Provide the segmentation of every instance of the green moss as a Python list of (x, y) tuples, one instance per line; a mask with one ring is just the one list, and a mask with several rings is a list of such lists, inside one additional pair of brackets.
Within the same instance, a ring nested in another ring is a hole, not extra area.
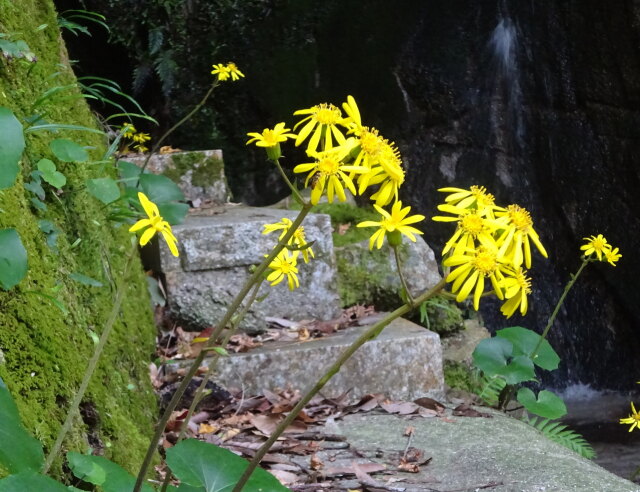
[(188, 170), (193, 170), (191, 181), (193, 185), (201, 187), (207, 187), (211, 186), (217, 181), (223, 179), (223, 174), (224, 164), (222, 160), (213, 156), (206, 157), (203, 152), (192, 151), (188, 152), (174, 154), (171, 156), (173, 167), (165, 171), (164, 175), (177, 182)]
[[(0, 349), (4, 355), (0, 364), (0, 374), (15, 398), (25, 425), (48, 448), (53, 442), (93, 351), (91, 332), (100, 333), (112, 304), (111, 278), (122, 272), (130, 238), (125, 228), (115, 229), (109, 226), (104, 207), (86, 193), (85, 180), (105, 174), (97, 165), (57, 163), (69, 182), (59, 196), (47, 188), (47, 212), (38, 212), (29, 205), (30, 194), (22, 185), (41, 157), (52, 157), (47, 144), (54, 138), (69, 138), (91, 149), (91, 157), (98, 160), (105, 150), (105, 137), (91, 133), (63, 131), (55, 134), (49, 132), (29, 133), (18, 183), (0, 194), (0, 228), (16, 228), (29, 255), (29, 275), (17, 286), (8, 292), (0, 291)], [(155, 400), (148, 379), (147, 358), (153, 350), (155, 334), (144, 277), (139, 262), (130, 277), (121, 314), (82, 404), (96, 409), (96, 419), (78, 422), (65, 443), (65, 450), (86, 451), (90, 445), (102, 448), (105, 454), (133, 471), (140, 462), (155, 418)], [(32, 115), (32, 103), (49, 88), (75, 82), (57, 26), (55, 9), (51, 0), (28, 0), (9, 2), (0, 0), (0, 32), (18, 32), (39, 58), (36, 64), (0, 59), (0, 105), (10, 107), (21, 119)], [(53, 98), (42, 107), (49, 122), (81, 125), (96, 128), (96, 122), (82, 98), (67, 100)], [(36, 224), (39, 219), (51, 220), (61, 231), (55, 252), (46, 245), (45, 237)], [(78, 272), (102, 280), (104, 288), (89, 287), (70, 280), (68, 274)], [(68, 309), (67, 315), (33, 291), (51, 294), (56, 285), (60, 288), (56, 296)], [(53, 469), (54, 475), (62, 475), (61, 459)], [(133, 392), (126, 387), (133, 383), (137, 389)], [(70, 246), (79, 239), (80, 245)]]
[(367, 220), (371, 220), (380, 221), (380, 215), (371, 208), (365, 208), (345, 203), (321, 203), (313, 207), (312, 212), (327, 214), (331, 217), (332, 226), (334, 230), (333, 238), (334, 246), (338, 247), (350, 244), (357, 243), (369, 238), (372, 230), (357, 227), (357, 223)]
[(443, 369), (445, 382), (447, 386), (453, 389), (458, 389), (473, 393), (477, 393), (479, 386), (476, 378), (472, 370), (464, 364), (452, 361), (445, 361), (444, 367)]
[(462, 312), (455, 302), (443, 296), (439, 295), (431, 298), (425, 302), (426, 316), (422, 316), (419, 310), (413, 312), (409, 319), (442, 336), (449, 336), (463, 329), (464, 327), (464, 320)]

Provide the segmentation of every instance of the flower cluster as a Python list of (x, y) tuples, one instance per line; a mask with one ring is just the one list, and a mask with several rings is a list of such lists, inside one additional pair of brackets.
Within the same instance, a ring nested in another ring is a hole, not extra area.
[(213, 69), (210, 74), (217, 75), (219, 81), (225, 81), (231, 79), (231, 81), (236, 81), (240, 78), (245, 76), (244, 75), (233, 62), (229, 62), (226, 64), (219, 64), (211, 65)]
[(636, 411), (634, 404), (631, 401), (631, 413), (629, 417), (625, 418), (621, 418), (619, 421), (620, 424), (630, 424), (629, 432), (633, 431), (635, 427), (640, 429), (640, 413)]
[(293, 173), (306, 175), (304, 183), (310, 190), (310, 203), (316, 205), (324, 195), (331, 204), (335, 198), (343, 202), (347, 200), (347, 190), (354, 195), (370, 192), (375, 209), (380, 213), (381, 221), (367, 221), (360, 223), (357, 227), (377, 227), (370, 240), (370, 248), (381, 247), (386, 236), (392, 246), (396, 246), (402, 241), (402, 234), (414, 242), (421, 231), (409, 225), (425, 220), (423, 215), (410, 215), (410, 206), (403, 207), (399, 197), (399, 189), (405, 179), (401, 156), (396, 145), (382, 136), (376, 128), (363, 126), (358, 106), (353, 97), (349, 96), (341, 109), (333, 104), (324, 103), (296, 111), (294, 115), (303, 117), (293, 128), (294, 134), (281, 122), (272, 129), (266, 129), (261, 133), (253, 132), (248, 134), (251, 138), (247, 143), (266, 148), (268, 158), (277, 162), (281, 155), (280, 144), (291, 138), (297, 147), (304, 144), (309, 161), (294, 166)]
[(623, 256), (619, 253), (619, 248), (613, 248), (602, 234), (598, 234), (597, 236), (593, 236), (582, 238), (587, 242), (580, 248), (583, 253), (584, 258), (593, 261), (605, 261), (609, 263), (613, 266), (616, 266), (617, 261)]
[(149, 200), (147, 196), (143, 192), (138, 192), (138, 197), (140, 204), (148, 217), (137, 221), (134, 225), (130, 227), (129, 232), (136, 232), (140, 230), (145, 229), (139, 240), (140, 245), (143, 246), (147, 244), (157, 232), (160, 232), (165, 240), (172, 254), (177, 257), (179, 253), (176, 245), (177, 241), (176, 237), (172, 234), (171, 226), (162, 217), (156, 204)]
[(121, 133), (123, 138), (133, 143), (132, 148), (138, 152), (143, 153), (149, 150), (145, 144), (150, 141), (150, 137), (148, 133), (138, 132), (134, 126), (129, 123), (125, 123), (121, 129)]
[[(309, 242), (307, 242), (303, 226), (298, 226), (288, 241), (286, 246), (269, 265), (270, 271), (267, 276), (267, 280), (273, 285), (279, 284), (286, 276), (290, 291), (299, 286), (297, 263), (298, 258), (301, 254), (305, 263), (308, 263), (310, 258), (316, 257)], [(262, 234), (267, 234), (277, 231), (281, 231), (278, 239), (282, 240), (294, 223), (288, 218), (282, 218), (280, 222), (264, 225)]]
[(487, 280), (496, 296), (504, 302), (500, 311), (509, 318), (518, 310), (524, 316), (528, 307), (527, 295), (531, 293), (531, 281), (527, 274), (527, 269), (531, 268), (531, 249), (532, 243), (542, 256), (547, 257), (547, 253), (533, 227), (533, 222), (528, 211), (517, 205), (510, 205), (505, 208), (496, 205), (494, 197), (484, 187), (472, 186), (468, 190), (457, 188), (443, 188), (438, 191), (448, 193), (444, 203), (438, 206), (439, 210), (451, 215), (435, 216), (432, 220), (446, 222), (456, 222), (457, 229), (443, 248), (444, 266), (453, 268), (447, 275), (446, 280), (452, 283), (452, 292), (456, 294), (456, 301), (461, 302), (473, 292), (473, 303), (476, 311), (479, 307), (479, 300), (484, 293)]

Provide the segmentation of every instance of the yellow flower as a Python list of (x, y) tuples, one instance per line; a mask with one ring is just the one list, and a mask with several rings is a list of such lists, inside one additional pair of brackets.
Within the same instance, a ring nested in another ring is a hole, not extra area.
[(252, 138), (247, 141), (247, 145), (254, 142), (257, 147), (276, 147), (279, 143), (284, 142), (289, 138), (294, 138), (297, 136), (292, 133), (286, 133), (291, 131), (285, 127), (285, 123), (282, 122), (275, 125), (274, 129), (264, 129), (262, 133), (252, 132), (246, 134)]
[(287, 249), (283, 249), (269, 265), (269, 267), (273, 271), (266, 277), (272, 286), (279, 284), (286, 276), (288, 283), (289, 289), (292, 290), (299, 286), (299, 281), (297, 276), (298, 272), (296, 265), (296, 255), (291, 254)]
[(378, 206), (384, 206), (390, 203), (393, 199), (398, 200), (398, 194), (399, 188), (403, 183), (405, 178), (405, 174), (402, 168), (402, 161), (398, 150), (393, 143), (385, 143), (378, 159), (379, 168), (383, 171), (370, 181), (370, 184), (377, 183), (381, 175), (384, 178), (379, 190), (370, 197), (375, 201)]
[(137, 144), (132, 147), (140, 153), (144, 153), (148, 151), (149, 149), (143, 144)]
[(227, 73), (231, 76), (232, 81), (237, 81), (240, 77), (244, 77), (244, 75), (238, 68), (235, 63), (231, 62), (229, 62), (226, 66)]
[(132, 140), (135, 142), (142, 144), (150, 140), (150, 137), (148, 133), (139, 132), (132, 136)]
[(225, 65), (221, 64), (212, 65), (213, 69), (210, 73), (218, 76), (218, 81), (227, 81), (230, 77), (232, 81), (237, 81), (240, 77), (244, 77), (244, 75), (233, 62), (230, 62)]
[(611, 251), (611, 246), (606, 239), (601, 233), (596, 236), (592, 236), (588, 238), (582, 238), (588, 243), (579, 248), (584, 252), (584, 256), (588, 257), (594, 254), (596, 255), (599, 261), (603, 261), (601, 256), (605, 255), (606, 257), (606, 252)]
[(469, 208), (478, 210), (481, 215), (493, 218), (493, 212), (496, 207), (494, 202), (495, 198), (492, 194), (488, 193), (485, 187), (481, 186), (472, 185), (469, 190), (452, 187), (441, 188), (437, 191), (452, 193), (444, 199), (448, 204), (456, 206), (460, 208)]
[(533, 242), (541, 254), (546, 258), (548, 257), (547, 253), (540, 241), (538, 234), (533, 228), (533, 222), (529, 212), (517, 205), (510, 205), (505, 209), (496, 209), (496, 216), (497, 218), (495, 222), (504, 231), (496, 242), (501, 246), (497, 256), (510, 258), (509, 259), (514, 267), (518, 267), (522, 265), (524, 256), (524, 263), (527, 268), (531, 268), (531, 253), (530, 240)]
[(528, 306), (528, 301), (527, 297), (531, 292), (531, 280), (527, 277), (525, 272), (522, 268), (512, 269), (509, 268), (502, 271), (507, 274), (502, 281), (501, 285), (504, 290), (504, 297), (506, 301), (501, 307), (501, 312), (509, 319), (519, 307), (521, 315), (525, 316)]
[(312, 185), (311, 198), (311, 204), (317, 204), (325, 188), (327, 189), (327, 199), (332, 204), (335, 193), (342, 202), (346, 201), (345, 187), (355, 195), (356, 190), (351, 177), (346, 173), (359, 173), (366, 172), (367, 168), (350, 165), (345, 165), (342, 161), (349, 153), (351, 147), (345, 146), (340, 147), (335, 147), (329, 151), (313, 154), (317, 161), (310, 163), (305, 163), (297, 165), (294, 169), (294, 173), (302, 173), (309, 172), (304, 185), (308, 186), (311, 181)]
[[(295, 245), (298, 249), (294, 251), (294, 254), (302, 253), (305, 263), (308, 263), (310, 257), (315, 257), (314, 252), (307, 242), (303, 226), (299, 226), (293, 234), (288, 243), (290, 245)], [(292, 221), (287, 218), (283, 218), (280, 222), (269, 224), (265, 224), (263, 234), (268, 234), (272, 232), (280, 230), (282, 231), (278, 239), (282, 239), (292, 225)]]
[(157, 232), (160, 232), (164, 238), (172, 254), (177, 257), (179, 253), (176, 245), (177, 241), (176, 237), (172, 233), (170, 225), (160, 216), (158, 208), (154, 203), (150, 201), (144, 193), (138, 191), (138, 197), (141, 205), (149, 218), (139, 220), (131, 227), (128, 232), (135, 232), (144, 228), (147, 228), (141, 236), (139, 242), (141, 246), (146, 245)]
[(228, 79), (230, 77), (230, 73), (226, 66), (222, 64), (214, 64), (216, 65), (212, 65), (213, 69), (210, 74), (216, 75), (218, 76), (218, 80), (220, 81), (224, 81)]
[(344, 145), (346, 141), (345, 137), (337, 127), (337, 125), (342, 123), (343, 119), (340, 109), (331, 104), (322, 103), (313, 107), (296, 111), (293, 115), (308, 115), (300, 121), (294, 126), (294, 130), (304, 123), (304, 125), (298, 134), (295, 144), (298, 147), (313, 131), (307, 147), (307, 153), (311, 154), (316, 152), (322, 137), (324, 143), (321, 150), (328, 150), (333, 148), (333, 136), (339, 145)]
[(123, 137), (126, 138), (132, 138), (133, 136), (137, 131), (133, 124), (127, 123), (122, 126), (121, 132)]
[(350, 94), (347, 98), (347, 102), (343, 103), (342, 106), (344, 110), (348, 117), (342, 123), (349, 128), (349, 132), (354, 132), (358, 135), (360, 135), (360, 131), (364, 129), (362, 126), (360, 113), (358, 107), (354, 98)]
[(473, 301), (474, 309), (478, 310), (480, 298), (484, 291), (485, 278), (489, 278), (496, 294), (499, 299), (504, 299), (500, 284), (503, 278), (502, 271), (504, 267), (495, 248), (480, 247), (459, 255), (453, 255), (443, 261), (443, 265), (455, 267), (446, 278), (446, 282), (453, 282), (452, 293), (458, 292), (456, 299), (459, 303), (466, 299), (475, 287)]
[(447, 204), (438, 205), (438, 210), (454, 214), (454, 216), (434, 216), (431, 220), (442, 222), (447, 222), (458, 221), (457, 228), (455, 232), (445, 245), (442, 254), (445, 255), (449, 252), (451, 248), (454, 248), (453, 254), (458, 255), (462, 254), (467, 250), (473, 250), (477, 246), (476, 241), (488, 248), (496, 248), (495, 240), (492, 234), (495, 229), (491, 221), (482, 216), (481, 212), (476, 209), (469, 209)]
[(611, 265), (615, 267), (616, 266), (616, 262), (620, 259), (622, 255), (618, 253), (619, 249), (617, 247), (613, 249), (608, 251), (605, 251), (605, 255), (606, 259)]
[(379, 206), (374, 204), (374, 208), (382, 215), (382, 220), (378, 222), (374, 221), (365, 221), (358, 224), (357, 227), (380, 227), (371, 237), (369, 243), (370, 250), (373, 250), (374, 243), (379, 250), (381, 248), (384, 240), (385, 234), (389, 233), (391, 239), (392, 235), (397, 235), (402, 234), (408, 237), (411, 241), (415, 242), (416, 238), (414, 234), (423, 234), (421, 231), (408, 225), (422, 221), (425, 217), (422, 215), (407, 216), (411, 210), (410, 205), (402, 209), (402, 202), (398, 201), (393, 204), (390, 214)]
[(623, 418), (619, 420), (619, 424), (631, 424), (629, 431), (630, 433), (635, 428), (640, 428), (640, 413), (637, 412), (634, 406), (633, 402), (631, 402), (631, 406), (632, 414), (627, 418)]

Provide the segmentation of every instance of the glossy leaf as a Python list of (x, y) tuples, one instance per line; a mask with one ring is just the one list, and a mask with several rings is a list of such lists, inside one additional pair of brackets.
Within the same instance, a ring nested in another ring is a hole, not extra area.
[[(248, 465), (247, 461), (227, 450), (214, 445), (193, 439), (186, 439), (166, 451), (166, 461), (174, 474), (183, 483), (196, 487), (202, 487), (205, 492), (230, 492)], [(245, 486), (244, 490), (256, 492), (284, 492), (289, 491), (275, 477), (261, 468), (257, 468)]]
[(160, 214), (170, 225), (174, 225), (181, 224), (184, 220), (187, 214), (189, 209), (189, 205), (185, 203), (167, 202), (163, 203), (157, 203)]
[(13, 287), (23, 279), (27, 272), (27, 253), (17, 232), (13, 229), (2, 229), (0, 232), (0, 287), (7, 290)]
[(67, 139), (55, 139), (48, 145), (54, 154), (60, 161), (67, 162), (86, 162), (89, 158), (87, 151), (81, 146), (75, 142)]
[(52, 186), (58, 189), (63, 187), (66, 183), (66, 177), (61, 173), (57, 169), (55, 165), (51, 160), (47, 159), (42, 159), (37, 163), (37, 167), (41, 174), (41, 178)]
[[(524, 355), (529, 357), (533, 352), (539, 343), (541, 336), (533, 331), (522, 327), (511, 327), (496, 331), (496, 336), (510, 341), (514, 348), (513, 355)], [(555, 351), (547, 341), (544, 339), (533, 362), (538, 366), (547, 370), (554, 370), (558, 368), (560, 358)]]
[(15, 116), (12, 111), (5, 107), (0, 107), (0, 189), (10, 188), (14, 183), (19, 171), (19, 162), (25, 147), (25, 143), (22, 125)]
[(102, 178), (90, 179), (86, 181), (87, 189), (89, 193), (104, 204), (109, 204), (120, 198), (120, 189), (117, 184), (116, 181), (108, 177), (104, 177)]
[(547, 390), (543, 390), (539, 392), (537, 398), (532, 390), (528, 388), (520, 388), (517, 394), (517, 400), (525, 407), (528, 412), (550, 419), (556, 419), (561, 417), (567, 413), (567, 410), (563, 400), (552, 392)]
[(144, 174), (140, 175), (140, 185), (143, 191), (151, 201), (157, 204), (165, 202), (180, 201), (185, 199), (184, 195), (178, 186), (172, 180), (167, 177), (162, 175), (150, 174)]
[[(71, 469), (76, 477), (99, 486), (103, 492), (120, 492), (133, 490), (136, 479), (123, 468), (119, 465), (101, 456), (84, 455), (79, 453), (71, 452), (66, 455)], [(154, 492), (150, 486), (144, 484), (142, 488), (142, 492)]]
[[(18, 473), (29, 470), (38, 472), (44, 463), (44, 455), (40, 442), (31, 436), (23, 426), (15, 403), (4, 382), (0, 379), (0, 423), (0, 465), (10, 473)], [(36, 488), (32, 489), (27, 487), (20, 490), (47, 490)], [(13, 490), (9, 488), (4, 489), (0, 487), (0, 490)]]
[(508, 340), (500, 338), (492, 337), (481, 341), (477, 346), (473, 353), (473, 357), (474, 365), (480, 369), (489, 376), (497, 375), (507, 365), (508, 361), (512, 354), (513, 348), (512, 344)]
[(535, 380), (535, 372), (533, 363), (528, 357), (520, 355), (520, 356), (515, 357), (503, 368), (499, 370), (497, 374), (503, 376), (507, 383), (511, 385), (517, 384), (522, 382)]
[(40, 474), (35, 471), (25, 471), (0, 480), (0, 492), (66, 492), (79, 489), (71, 489), (56, 481), (51, 478)]

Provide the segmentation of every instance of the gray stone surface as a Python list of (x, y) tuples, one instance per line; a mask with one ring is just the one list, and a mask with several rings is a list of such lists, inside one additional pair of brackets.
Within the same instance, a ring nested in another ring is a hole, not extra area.
[[(201, 329), (216, 323), (250, 274), (249, 267), (260, 262), (277, 242), (278, 231), (267, 235), (262, 234), (264, 224), (278, 222), (284, 217), (294, 220), (298, 212), (292, 211), (234, 206), (226, 206), (217, 214), (209, 216), (188, 216), (184, 223), (172, 229), (178, 240), (180, 256), (175, 259), (166, 248), (159, 248), (159, 268), (165, 275), (169, 307), (176, 317), (186, 323), (186, 328)], [(240, 327), (250, 332), (260, 331), (266, 327), (264, 316), (285, 317), (291, 319), (332, 319), (339, 314), (340, 308), (335, 275), (335, 261), (329, 216), (320, 214), (309, 214), (303, 223), (308, 241), (315, 241), (312, 248), (316, 256), (308, 264), (298, 263), (300, 288), (290, 291), (285, 281), (272, 287), (265, 281), (259, 295), (270, 294), (262, 303), (255, 303)]]
[[(183, 192), (186, 198), (195, 207), (199, 207), (206, 202), (211, 202), (220, 204), (228, 202), (230, 193), (225, 177), (222, 150), (205, 150), (203, 151), (187, 151), (162, 154), (154, 154), (149, 161), (147, 169), (153, 173), (166, 175), (175, 181)], [(125, 160), (141, 166), (146, 158), (146, 155), (127, 157)]]
[(452, 361), (466, 364), (471, 368), (472, 362), (472, 356), (473, 352), (480, 341), (491, 336), (488, 330), (476, 319), (469, 319), (464, 321), (464, 329), (450, 336), (448, 336), (442, 340), (444, 359)]
[[(407, 446), (407, 438), (404, 434), (408, 425), (414, 428), (411, 446), (424, 451), (424, 456), (433, 458), (429, 464), (421, 466), (418, 474), (394, 472), (394, 478), (403, 477), (405, 481), (397, 481), (392, 484), (395, 490), (418, 491), (457, 491), (466, 492), (489, 490), (493, 492), (639, 492), (640, 486), (612, 474), (590, 461), (547, 439), (529, 425), (485, 408), (479, 408), (484, 412), (490, 412), (494, 418), (454, 417), (448, 412), (447, 418), (409, 418), (388, 414), (354, 414), (327, 424), (327, 432), (345, 435), (351, 448), (359, 451), (360, 461), (372, 461), (394, 466)], [(354, 461), (353, 453), (345, 453), (346, 465)], [(342, 464), (333, 451), (334, 467)], [(384, 483), (386, 478), (382, 475), (374, 475), (375, 479)]]
[[(368, 393), (383, 393), (393, 399), (413, 399), (424, 396), (439, 398), (443, 396), (444, 386), (440, 340), (438, 335), (404, 319), (397, 319), (388, 326), (377, 339), (368, 342), (362, 346), (322, 390), (322, 394), (328, 397), (335, 397), (352, 388), (350, 399), (355, 400)], [(218, 361), (215, 380), (225, 386), (241, 388), (248, 394), (258, 394), (261, 390), (291, 387), (303, 390), (312, 385), (366, 327), (353, 327), (330, 336), (303, 342), (274, 343), (240, 354), (234, 354)]]
[[(399, 305), (401, 285), (398, 275), (393, 251), (386, 242), (380, 250), (369, 251), (369, 240), (336, 248), (336, 256), (340, 271), (341, 284), (348, 287), (347, 299), (342, 299), (349, 305), (353, 300), (352, 296), (364, 296), (357, 301), (365, 303), (381, 303), (387, 307), (389, 302), (395, 302)], [(405, 239), (401, 247), (400, 254), (402, 270), (412, 295), (417, 296), (437, 284), (441, 279), (436, 259), (433, 251), (420, 236), (415, 243)]]

